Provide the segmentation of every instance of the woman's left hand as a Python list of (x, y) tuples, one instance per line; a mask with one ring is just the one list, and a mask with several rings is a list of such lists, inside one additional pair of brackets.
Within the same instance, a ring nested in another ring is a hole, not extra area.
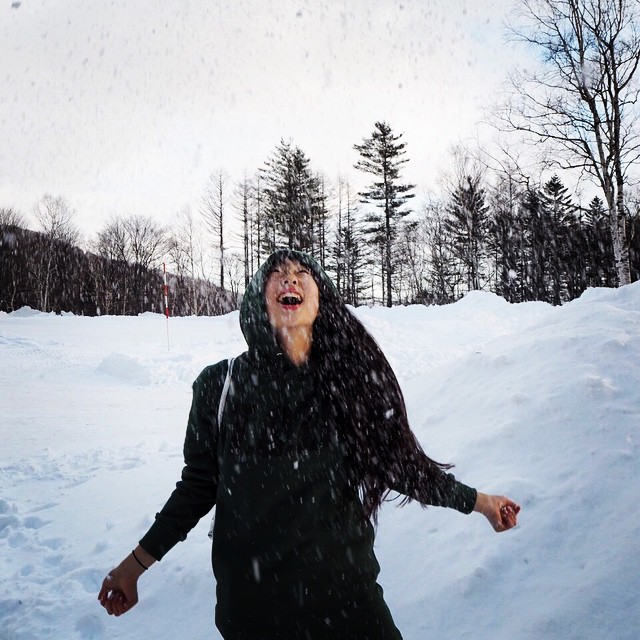
[(505, 496), (490, 495), (478, 492), (474, 511), (481, 513), (487, 518), (496, 532), (501, 532), (515, 527), (517, 523), (517, 516), (520, 510), (520, 506)]

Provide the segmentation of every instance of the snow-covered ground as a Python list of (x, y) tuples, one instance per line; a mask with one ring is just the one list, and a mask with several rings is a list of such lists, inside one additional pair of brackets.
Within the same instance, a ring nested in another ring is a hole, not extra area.
[[(406, 640), (494, 640), (549, 639), (638, 640), (640, 636), (640, 519), (637, 506), (640, 495), (640, 287), (639, 283), (617, 290), (588, 290), (580, 299), (557, 309), (541, 303), (510, 305), (493, 295), (476, 293), (449, 307), (359, 308), (357, 314), (381, 343), (401, 381), (413, 425), (424, 447), (435, 459), (454, 462), (458, 478), (483, 490), (508, 494), (523, 506), (517, 529), (497, 536), (482, 517), (434, 508), (384, 506), (380, 516), (377, 545), (387, 601)], [(24, 311), (0, 315), (0, 640), (82, 639), (219, 638), (213, 627), (214, 585), (209, 564), (208, 519), (140, 580), (141, 602), (132, 612), (118, 619), (108, 617), (95, 599), (103, 577), (137, 542), (172, 489), (182, 467), (181, 450), (192, 381), (205, 365), (244, 350), (237, 312), (218, 318), (171, 318), (169, 351), (164, 316), (82, 318)]]

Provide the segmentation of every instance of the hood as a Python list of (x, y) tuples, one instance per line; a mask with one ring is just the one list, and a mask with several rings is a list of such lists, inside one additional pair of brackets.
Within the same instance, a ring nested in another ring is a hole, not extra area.
[(318, 286), (320, 295), (320, 310), (330, 297), (339, 300), (339, 295), (331, 280), (314, 258), (307, 254), (299, 251), (282, 249), (271, 254), (254, 275), (245, 292), (240, 311), (240, 326), (250, 351), (256, 354), (267, 356), (279, 353), (280, 349), (268, 319), (264, 295), (264, 290), (267, 277), (274, 268), (286, 260), (296, 260), (309, 269)]

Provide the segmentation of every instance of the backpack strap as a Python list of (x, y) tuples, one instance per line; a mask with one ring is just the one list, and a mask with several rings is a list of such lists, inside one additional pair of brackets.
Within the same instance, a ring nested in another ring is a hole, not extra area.
[[(222, 421), (227, 397), (231, 383), (231, 379), (235, 358), (230, 358), (228, 361), (228, 367), (226, 376), (219, 400), (217, 416), (218, 430), (218, 442), (219, 444), (222, 433)], [(213, 537), (213, 532), (215, 520), (215, 507), (209, 529), (208, 536), (211, 540)]]
[(217, 416), (218, 425), (219, 433), (222, 426), (222, 420), (227, 397), (231, 381), (231, 379), (235, 358), (230, 358), (228, 361), (228, 368), (224, 384), (219, 401)]

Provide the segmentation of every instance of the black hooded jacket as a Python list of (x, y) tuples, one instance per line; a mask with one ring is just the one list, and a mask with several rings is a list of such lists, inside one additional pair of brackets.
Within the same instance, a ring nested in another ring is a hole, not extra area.
[[(312, 356), (306, 365), (295, 367), (281, 351), (268, 321), (263, 293), (265, 281), (274, 261), (267, 262), (256, 274), (246, 292), (240, 314), (241, 327), (250, 349), (236, 359), (221, 426), (217, 424), (218, 405), (228, 366), (227, 360), (206, 368), (195, 381), (184, 447), (185, 465), (181, 480), (140, 544), (158, 561), (217, 504), (212, 556), (217, 582), (217, 625), (232, 635), (233, 626), (248, 610), (273, 616), (335, 608), (336, 603), (367, 598), (374, 592), (379, 568), (373, 551), (374, 529), (364, 513), (358, 492), (350, 478), (349, 465), (332, 406), (333, 399)], [(410, 477), (396, 487), (423, 503), (449, 507), (469, 514), (475, 503), (476, 491), (456, 481), (452, 475), (439, 470), (435, 486), (415, 486)], [(304, 254), (287, 254), (309, 266), (321, 288), (335, 289), (318, 264)]]

